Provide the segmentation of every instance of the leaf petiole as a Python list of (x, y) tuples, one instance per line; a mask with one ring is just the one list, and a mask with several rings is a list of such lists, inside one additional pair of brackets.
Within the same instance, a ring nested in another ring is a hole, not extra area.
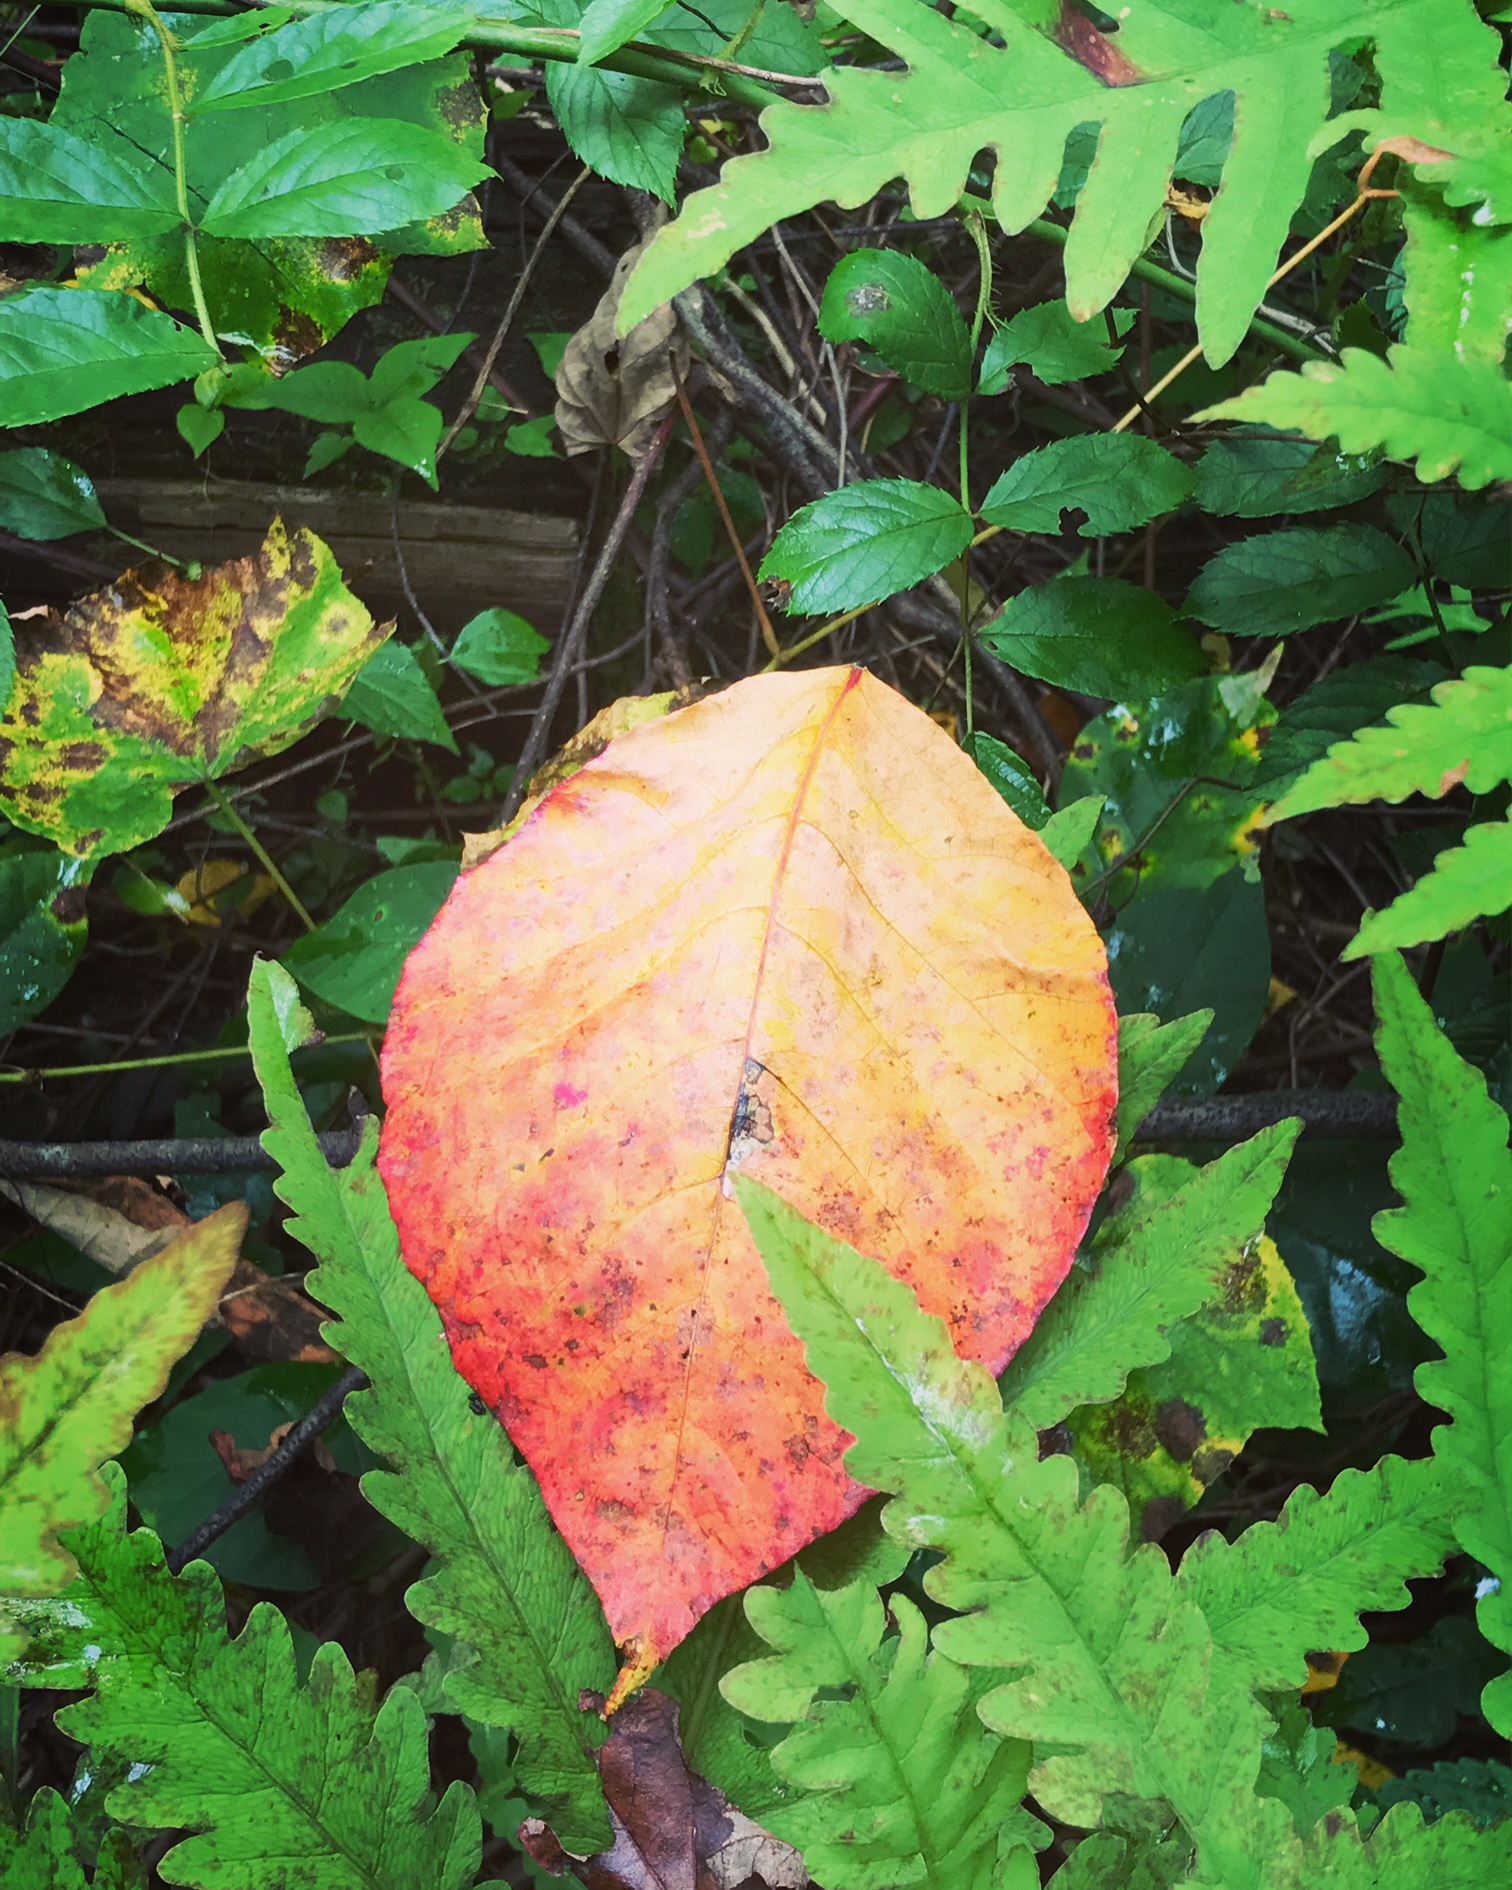
[(316, 924), (261, 841), (231, 800), (215, 782), (207, 780), (201, 784), (219, 811), (231, 824), (252, 850), (308, 932), (316, 931)]

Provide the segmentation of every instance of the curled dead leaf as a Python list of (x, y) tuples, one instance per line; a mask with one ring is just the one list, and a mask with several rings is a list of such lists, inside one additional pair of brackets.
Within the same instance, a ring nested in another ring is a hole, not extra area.
[[(225, 1430), (213, 1429), (209, 1434), (209, 1441), (224, 1465), (232, 1482), (239, 1485), (265, 1464), (294, 1428), (295, 1420), (273, 1428), (265, 1447), (239, 1447), (233, 1435)], [(309, 1447), (319, 1468), (333, 1474), (338, 1466), (324, 1440), (317, 1436)]]
[(624, 285), (665, 214), (664, 207), (643, 240), (621, 258), (610, 284), (590, 320), (569, 339), (557, 369), (555, 419), (568, 456), (603, 446), (617, 446), (636, 462), (645, 455), (660, 424), (675, 404), (678, 382), (688, 374), (689, 349), (673, 305), (666, 303), (621, 337), (615, 335), (615, 320)]
[(401, 978), (384, 1051), (385, 1121), (379, 1159), (407, 1261), (439, 1305), (457, 1367), (500, 1418), (536, 1473), (549, 1508), (601, 1597), (630, 1674), (643, 1680), (707, 1609), (834, 1527), (865, 1498), (843, 1466), (848, 1437), (827, 1415), (732, 1194), (736, 1168), (762, 1179), (804, 1216), (880, 1259), (946, 1321), (961, 1352), (999, 1372), (1065, 1274), (1107, 1167), (1116, 1083), (1115, 1022), (1102, 944), (1061, 867), (929, 716), (862, 670), (761, 675), (627, 733), (540, 799), (508, 844), (461, 878)]

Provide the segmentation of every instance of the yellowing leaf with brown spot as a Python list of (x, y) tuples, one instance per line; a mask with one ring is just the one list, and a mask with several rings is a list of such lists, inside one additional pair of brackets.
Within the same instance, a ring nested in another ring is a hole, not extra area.
[(337, 704), (360, 667), (389, 633), (345, 587), (330, 549), (304, 527), (290, 532), (276, 519), (260, 551), (191, 578), (157, 563), (126, 572), (115, 584), (17, 629), (15, 684), (0, 713), (0, 810), (15, 824), (48, 837), (67, 852), (87, 857), (125, 850), (160, 833), (170, 817), (173, 794), (288, 747)]
[(462, 878), (403, 973), (383, 1058), (388, 1114), (379, 1155), (408, 1263), (439, 1305), (458, 1368), (494, 1409), (537, 1474), (550, 1510), (597, 1589), (631, 1672), (642, 1677), (718, 1598), (749, 1583), (852, 1513), (864, 1496), (841, 1462), (850, 1439), (827, 1416), (732, 1195), (734, 1169), (758, 1177), (809, 1219), (881, 1260), (949, 1324), (961, 1352), (999, 1371), (1066, 1272), (1109, 1160), (1116, 1077), (1115, 1021), (1102, 947), (1063, 870), (930, 717), (862, 670), (760, 676), (626, 734), (546, 795), (506, 846)]

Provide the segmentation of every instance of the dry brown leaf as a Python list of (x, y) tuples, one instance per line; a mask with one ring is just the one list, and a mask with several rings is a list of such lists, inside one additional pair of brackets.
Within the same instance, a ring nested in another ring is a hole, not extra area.
[[(241, 1485), (273, 1455), (294, 1427), (294, 1420), (273, 1428), (265, 1448), (239, 1447), (232, 1433), (216, 1428), (209, 1433), (209, 1441), (224, 1465), (233, 1484)], [(311, 1446), (316, 1463), (326, 1472), (335, 1472), (338, 1466), (322, 1438), (316, 1437)]]
[[(0, 1190), (33, 1218), (108, 1271), (123, 1276), (166, 1247), (190, 1224), (189, 1217), (168, 1197), (137, 1176), (110, 1176), (91, 1181), (50, 1185), (22, 1180), (0, 1182)], [(292, 1282), (276, 1278), (243, 1257), (238, 1262), (211, 1323), (226, 1327), (246, 1355), (262, 1361), (331, 1362), (337, 1357), (319, 1336), (323, 1313)]]
[(608, 445), (617, 446), (635, 462), (645, 455), (661, 422), (674, 406), (678, 382), (688, 374), (689, 350), (673, 305), (665, 303), (621, 338), (615, 335), (616, 314), (624, 285), (656, 230), (652, 227), (644, 240), (622, 256), (610, 285), (589, 321), (568, 342), (555, 375), (558, 397), (554, 415), (568, 456)]

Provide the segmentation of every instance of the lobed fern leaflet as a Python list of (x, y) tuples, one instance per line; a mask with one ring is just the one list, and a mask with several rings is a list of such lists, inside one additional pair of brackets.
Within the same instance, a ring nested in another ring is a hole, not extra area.
[[(1512, 1511), (1512, 1363), (1507, 1346), (1506, 1317), (1512, 1261), (1509, 1257), (1507, 1115), (1489, 1098), (1485, 1077), (1457, 1055), (1398, 957), (1391, 953), (1375, 960), (1379, 1060), (1398, 1095), (1402, 1147), (1391, 1157), (1390, 1176), (1405, 1205), (1376, 1215), (1373, 1231), (1384, 1246), (1421, 1269), (1425, 1278), (1408, 1293), (1409, 1311), (1446, 1356), (1418, 1366), (1414, 1377), (1419, 1394), (1453, 1421), (1434, 1433), (1435, 1453), (1466, 1500), (1455, 1526), (1461, 1546), (1490, 1572), (1492, 1580), (1478, 1605), (1478, 1621), (1487, 1638), (1505, 1653), (1512, 1647), (1512, 1556), (1508, 1542), (1508, 1518)], [(1504, 1671), (1486, 1687), (1482, 1710), (1504, 1738), (1512, 1730), (1508, 1676)]]
[(552, 1525), (534, 1478), (516, 1461), (505, 1433), (491, 1415), (472, 1411), (466, 1386), (451, 1363), (438, 1316), (423, 1288), (404, 1266), (382, 1184), (373, 1167), (376, 1124), (349, 1168), (337, 1172), (326, 1166), (290, 1069), (287, 1053), (313, 1031), (291, 976), (276, 964), (258, 963), (249, 989), (249, 1039), (271, 1124), (263, 1143), (284, 1169), (276, 1189), (296, 1215), (289, 1228), (322, 1262), (306, 1286), (340, 1318), (326, 1329), (332, 1345), (367, 1372), (373, 1388), (347, 1400), (353, 1428), (392, 1468), (365, 1476), (362, 1489), (374, 1506), (436, 1555), (437, 1569), (409, 1590), (406, 1602), (418, 1619), (464, 1642), (447, 1671), (445, 1687), (459, 1709), (485, 1724), (506, 1727), (521, 1741), (516, 1771), (524, 1787), (550, 1803), (552, 1823), (562, 1841), (580, 1855), (607, 1848), (612, 1838), (591, 1751), (605, 1736), (600, 1722), (578, 1706), (580, 1690), (608, 1691), (618, 1664), (597, 1599)]
[(768, 1827), (801, 1850), (810, 1873), (833, 1890), (896, 1890), (915, 1883), (937, 1890), (996, 1890), (1010, 1871), (1014, 1882), (1037, 1880), (1031, 1853), (1048, 1839), (1038, 1822), (1019, 1809), (1032, 1756), (1027, 1744), (988, 1732), (974, 1710), (990, 1679), (930, 1650), (928, 1630), (918, 1608), (899, 1595), (889, 1604), (900, 1633), (884, 1639), (885, 1612), (875, 1586), (865, 1580), (825, 1593), (796, 1569), (790, 1588), (753, 1587), (744, 1598), (747, 1619), (776, 1654), (736, 1667), (720, 1681), (724, 1698), (754, 1720), (789, 1723), (792, 1729), (769, 1753), (775, 1774), (798, 1789), (790, 1801), (765, 1810)]
[(107, 1808), (123, 1824), (190, 1831), (156, 1865), (165, 1882), (220, 1890), (466, 1890), (479, 1864), (481, 1824), (471, 1790), (455, 1782), (438, 1804), (429, 1790), (428, 1722), (414, 1690), (398, 1686), (377, 1706), (371, 1676), (356, 1676), (338, 1643), (318, 1647), (306, 1683), (299, 1683), (288, 1623), (271, 1604), (256, 1605), (239, 1637), (227, 1636), (222, 1587), (207, 1563), (193, 1563), (177, 1578), (164, 1565), (162, 1545), (151, 1530), (125, 1531), (125, 1476), (113, 1465), (106, 1468), (114, 1499), (106, 1519), (69, 1533), (79, 1573), (60, 1597), (28, 1603), (23, 1618), (34, 1639), (23, 1664), (8, 1676), (27, 1686), (97, 1689), (56, 1716), (68, 1735), (130, 1763), (129, 1779), (109, 1794)]
[[(1045, 208), (1057, 186), (1067, 137), (1080, 126), (1100, 126), (1096, 158), (1079, 197), (1065, 252), (1067, 301), (1083, 321), (1107, 304), (1144, 248), (1170, 181), (1183, 121), (1201, 101), (1232, 91), (1236, 124), (1220, 187), (1204, 222), (1198, 281), (1198, 329), (1210, 363), (1227, 361), (1245, 335), (1309, 179), (1315, 151), (1353, 130), (1418, 140), (1417, 175), (1453, 203), (1485, 202), (1492, 222), (1512, 219), (1500, 155), (1506, 147), (1497, 39), (1465, 0), (1295, 0), (1287, 9), (1237, 6), (1195, 8), (1168, 0), (1134, 0), (1119, 9), (1117, 33), (1099, 33), (1082, 12), (1042, 0), (977, 0), (971, 10), (1002, 46), (917, 0), (837, 0), (840, 17), (906, 61), (905, 72), (830, 67), (825, 107), (773, 104), (761, 117), (769, 149), (729, 161), (718, 184), (691, 195), (677, 220), (656, 238), (627, 286), (618, 317), (622, 332), (699, 277), (710, 275), (773, 223), (829, 199), (855, 208), (902, 175), (918, 217), (940, 216), (957, 202), (980, 151), (994, 154), (993, 209), (1006, 231), (1021, 231)], [(1329, 54), (1368, 44), (1381, 84), (1380, 108), (1329, 119)]]

